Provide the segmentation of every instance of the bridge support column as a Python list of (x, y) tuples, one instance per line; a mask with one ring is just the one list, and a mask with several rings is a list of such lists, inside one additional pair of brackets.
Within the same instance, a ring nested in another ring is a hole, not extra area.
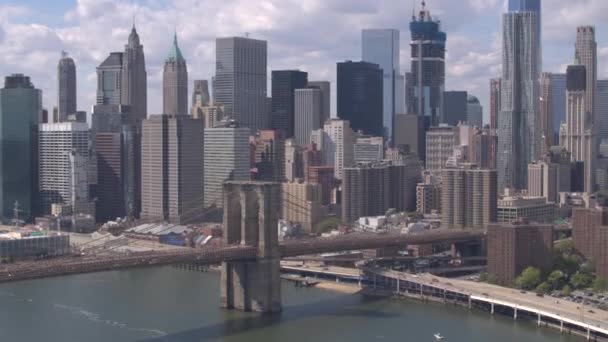
[(491, 303), (491, 314), (493, 315), (495, 312), (495, 307), (494, 303)]
[(223, 236), (224, 243), (228, 245), (238, 244), (257, 247), (257, 259), (252, 261), (234, 262), (223, 262), (221, 269), (221, 280), (220, 303), (223, 308), (266, 313), (281, 312), (280, 271), (280, 254), (278, 241), (277, 220), (278, 215), (277, 208), (280, 208), (280, 189), (278, 184), (272, 183), (244, 182), (225, 182), (224, 187), (224, 213)]
[(514, 310), (514, 316), (513, 317), (515, 321), (517, 319), (517, 315), (518, 311), (517, 313), (517, 307), (515, 307)]
[(563, 321), (560, 321), (560, 333), (563, 333), (564, 328), (564, 324)]

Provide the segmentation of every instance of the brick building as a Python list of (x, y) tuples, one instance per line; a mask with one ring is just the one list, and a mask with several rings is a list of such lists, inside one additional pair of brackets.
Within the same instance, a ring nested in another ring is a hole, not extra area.
[(596, 209), (586, 209), (578, 208), (573, 210), (573, 217), (572, 232), (575, 248), (587, 258), (593, 260), (598, 275), (608, 280), (608, 211), (606, 208)]

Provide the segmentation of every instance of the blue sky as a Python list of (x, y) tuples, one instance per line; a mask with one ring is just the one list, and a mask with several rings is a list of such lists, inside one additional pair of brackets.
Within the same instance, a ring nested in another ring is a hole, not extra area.
[[(401, 0), (183, 0), (176, 1), (158, 0), (1, 0), (0, 9), (0, 75), (20, 72), (31, 76), (35, 85), (43, 90), (45, 107), (51, 108), (56, 105), (56, 66), (62, 49), (68, 51), (77, 62), (79, 109), (89, 111), (94, 102), (96, 82), (95, 68), (110, 52), (123, 50), (135, 12), (137, 28), (146, 53), (150, 114), (159, 113), (162, 107), (161, 85), (163, 61), (171, 44), (173, 31), (177, 29), (179, 44), (188, 62), (190, 87), (194, 79), (209, 79), (213, 75), (215, 59), (214, 39), (219, 36), (244, 35), (247, 31), (251, 37), (269, 40), (269, 70), (298, 68), (309, 72), (310, 80), (330, 80), (335, 91), (335, 62), (360, 59), (360, 30), (366, 28), (398, 28), (401, 32), (401, 72), (409, 71), (409, 24), (413, 2)], [(426, 0), (432, 15), (440, 19), (448, 37), (446, 90), (467, 90), (478, 97), (487, 109), (489, 79), (500, 75), (501, 45), (501, 15), (506, 7), (503, 0)], [(595, 25), (597, 30), (600, 78), (608, 78), (608, 0), (543, 0), (543, 71), (560, 72), (572, 61), (576, 25)]]

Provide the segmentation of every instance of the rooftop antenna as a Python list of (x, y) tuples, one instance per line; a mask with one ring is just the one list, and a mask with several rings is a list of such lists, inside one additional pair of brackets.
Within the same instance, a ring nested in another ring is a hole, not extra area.
[(132, 12), (132, 26), (134, 29), (135, 25), (135, 9), (134, 0), (131, 0)]
[(415, 20), (416, 16), (415, 14), (416, 12), (416, 0), (412, 0), (412, 20)]
[(64, 58), (68, 57), (68, 52), (67, 52), (64, 50), (62, 50), (61, 54), (62, 58)]

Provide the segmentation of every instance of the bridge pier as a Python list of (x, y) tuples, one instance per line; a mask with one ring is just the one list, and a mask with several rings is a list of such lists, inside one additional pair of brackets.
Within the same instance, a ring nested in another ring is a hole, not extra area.
[(221, 280), (220, 303), (223, 308), (266, 313), (281, 312), (280, 269), (280, 257), (277, 222), (280, 205), (280, 186), (275, 183), (247, 182), (225, 182), (224, 187), (224, 207), (223, 240), (226, 245), (240, 245), (257, 247), (257, 257), (256, 261), (228, 262), (222, 263), (221, 272)]

